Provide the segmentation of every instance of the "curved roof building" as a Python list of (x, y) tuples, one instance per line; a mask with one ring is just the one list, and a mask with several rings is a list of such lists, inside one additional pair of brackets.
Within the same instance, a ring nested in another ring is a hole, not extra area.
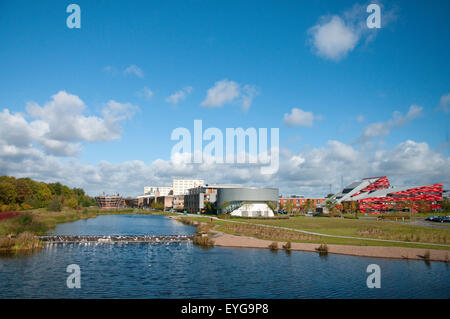
[(217, 198), (217, 206), (219, 213), (229, 213), (234, 216), (253, 217), (273, 217), (274, 213), (271, 208), (267, 204), (267, 202), (271, 202), (276, 206), (278, 202), (279, 189), (275, 188), (256, 188), (240, 187), (238, 188), (226, 188), (218, 189)]

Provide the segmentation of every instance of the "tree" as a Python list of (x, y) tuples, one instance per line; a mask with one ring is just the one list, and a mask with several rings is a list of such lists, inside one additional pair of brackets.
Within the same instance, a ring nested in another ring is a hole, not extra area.
[(269, 201), (266, 201), (267, 206), (274, 212), (276, 212), (277, 207), (278, 206), (273, 203), (274, 202)]
[(293, 205), (291, 200), (287, 200), (286, 205), (286, 209), (287, 213), (291, 214), (293, 210)]
[(443, 199), (440, 204), (441, 204), (442, 210), (445, 212), (449, 212), (450, 210), (450, 200), (447, 198), (443, 198)]
[(49, 204), (48, 205), (47, 209), (48, 211), (59, 212), (62, 210), (62, 198), (59, 196), (53, 196), (53, 197)]
[(351, 211), (355, 216), (356, 219), (358, 213), (360, 210), (360, 206), (358, 201), (351, 201), (350, 204)]
[(15, 188), (13, 184), (9, 182), (0, 182), (0, 204), (5, 204), (7, 205), (15, 203), (17, 196)]
[(329, 211), (330, 211), (338, 205), (338, 203), (336, 199), (328, 199), (327, 201), (326, 199), (325, 206), (328, 210)]
[(17, 179), (14, 183), (15, 190), (17, 195), (16, 201), (20, 204), (24, 203), (24, 202), (32, 196), (32, 189), (24, 179)]
[(215, 213), (216, 211), (216, 210), (214, 206), (211, 202), (207, 201), (205, 201), (204, 206), (205, 212), (208, 213)]
[(76, 198), (72, 197), (74, 198), (66, 199), (64, 203), (65, 205), (66, 206), (70, 208), (74, 209), (78, 206), (78, 202)]
[(303, 209), (307, 212), (314, 210), (315, 206), (314, 202), (310, 199), (307, 199), (303, 206)]
[(227, 209), (229, 206), (230, 205), (228, 201), (224, 201), (221, 205), (221, 207), (220, 207), (222, 211), (222, 213), (227, 213)]

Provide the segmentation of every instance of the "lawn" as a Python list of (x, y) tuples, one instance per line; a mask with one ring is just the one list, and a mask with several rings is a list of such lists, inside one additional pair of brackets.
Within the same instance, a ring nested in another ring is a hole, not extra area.
[[(227, 233), (236, 234), (240, 234), (269, 240), (320, 243), (354, 245), (390, 246), (425, 248), (443, 249), (450, 250), (450, 247), (387, 242), (368, 240), (337, 238), (309, 235), (291, 231), (270, 228), (254, 225), (258, 224), (285, 227), (325, 234), (368, 238), (430, 243), (450, 244), (450, 230), (442, 229), (435, 229), (417, 226), (413, 226), (384, 221), (333, 218), (323, 217), (311, 217), (299, 216), (288, 219), (270, 220), (264, 220), (240, 219), (235, 221), (244, 222), (249, 225), (228, 222), (225, 220), (214, 220), (214, 224), (219, 225), (216, 229)], [(210, 222), (209, 218), (198, 217), (193, 219), (199, 221)]]

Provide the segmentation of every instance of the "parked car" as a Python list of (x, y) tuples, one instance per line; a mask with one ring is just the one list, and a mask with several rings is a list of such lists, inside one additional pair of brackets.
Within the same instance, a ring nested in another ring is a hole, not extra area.
[(449, 223), (450, 223), (450, 216), (446, 216), (442, 218), (444, 219), (440, 222)]
[(428, 217), (424, 220), (429, 221), (434, 221), (434, 219), (435, 219), (440, 216), (430, 216)]

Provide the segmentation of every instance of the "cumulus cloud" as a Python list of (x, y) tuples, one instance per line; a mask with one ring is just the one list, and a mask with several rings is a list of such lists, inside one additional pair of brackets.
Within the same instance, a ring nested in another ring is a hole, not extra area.
[(313, 125), (314, 118), (314, 114), (311, 112), (301, 110), (303, 109), (296, 108), (292, 108), (291, 113), (285, 113), (284, 116), (284, 123), (289, 126), (293, 126), (312, 127)]
[(316, 25), (311, 28), (308, 32), (312, 38), (311, 40), (316, 52), (319, 56), (333, 60), (339, 60), (346, 56), (348, 52), (354, 49), (359, 38), (359, 36), (352, 26), (348, 25), (343, 19), (338, 16), (332, 16), (329, 20), (324, 19)]
[[(106, 104), (102, 111), (102, 117), (94, 116), (87, 116), (83, 114), (86, 108), (84, 102), (77, 96), (64, 91), (60, 91), (52, 96), (50, 101), (41, 106), (34, 102), (27, 103), (27, 113), (10, 113), (8, 109), (4, 109), (0, 114), (0, 144), (11, 152), (20, 154), (19, 148), (28, 149), (34, 145), (38, 145), (45, 153), (60, 156), (74, 156), (82, 150), (81, 142), (111, 141), (120, 137), (121, 131), (120, 122), (131, 117), (138, 108), (128, 103), (121, 103), (111, 100)], [(27, 118), (31, 118), (30, 122)]]
[(404, 125), (410, 121), (419, 117), (422, 116), (423, 107), (415, 105), (411, 105), (406, 115), (403, 115), (400, 111), (395, 111), (392, 118), (387, 121), (383, 122), (372, 123), (365, 128), (363, 132), (358, 139), (358, 142), (363, 143), (367, 142), (371, 139), (379, 137), (386, 136), (390, 134), (391, 130)]
[(437, 109), (440, 110), (444, 111), (445, 113), (449, 113), (450, 111), (450, 93), (443, 95), (440, 99), (440, 101), (439, 105)]
[(167, 103), (171, 103), (175, 105), (179, 103), (181, 101), (186, 99), (187, 95), (191, 94), (192, 88), (191, 86), (188, 86), (176, 92), (165, 99), (165, 100)]
[(133, 64), (125, 68), (124, 72), (125, 74), (129, 74), (134, 75), (140, 78), (143, 78), (144, 76), (143, 71), (137, 66)]
[[(358, 43), (363, 41), (367, 44), (375, 38), (379, 29), (369, 29), (366, 24), (366, 20), (368, 15), (366, 11), (367, 6), (356, 4), (353, 7), (345, 11), (340, 15), (333, 15), (321, 16), (317, 24), (308, 29), (309, 42), (312, 47), (314, 52), (319, 56), (329, 60), (338, 61), (346, 57), (348, 53), (354, 50)], [(383, 6), (379, 4), (382, 9), (382, 28), (395, 19), (395, 10), (384, 10)]]
[(278, 172), (273, 175), (265, 175), (261, 174), (259, 165), (249, 164), (219, 164), (209, 161), (199, 164), (187, 164), (183, 159), (192, 155), (175, 153), (170, 159), (158, 159), (149, 163), (137, 160), (118, 163), (102, 161), (94, 165), (84, 164), (71, 157), (67, 160), (46, 153), (30, 146), (18, 147), (0, 144), (0, 174), (7, 174), (20, 177), (26, 176), (45, 181), (58, 181), (74, 187), (82, 187), (92, 195), (104, 192), (118, 192), (124, 195), (137, 195), (142, 193), (143, 187), (149, 184), (170, 185), (173, 178), (203, 178), (209, 183), (235, 183), (251, 186), (280, 188), (280, 193), (296, 193), (323, 196), (329, 192), (329, 185), (333, 184), (333, 192), (337, 191), (341, 183), (341, 175), (343, 175), (345, 184), (369, 176), (388, 175), (393, 185), (417, 185), (442, 182), (446, 184), (450, 183), (450, 158), (432, 150), (427, 143), (420, 143), (408, 140), (389, 149), (372, 152), (357, 149), (353, 146), (331, 139), (323, 146), (296, 153), (284, 151)]
[(224, 80), (218, 81), (215, 84), (212, 88), (208, 89), (206, 98), (201, 104), (202, 106), (209, 107), (220, 107), (226, 104), (237, 103), (241, 105), (244, 110), (246, 110), (250, 107), (253, 100), (255, 96), (259, 94), (258, 88), (253, 85), (241, 85), (236, 82), (225, 79)]
[(147, 87), (144, 87), (143, 89), (139, 91), (137, 95), (142, 98), (148, 101), (152, 98), (154, 94), (152, 90)]

